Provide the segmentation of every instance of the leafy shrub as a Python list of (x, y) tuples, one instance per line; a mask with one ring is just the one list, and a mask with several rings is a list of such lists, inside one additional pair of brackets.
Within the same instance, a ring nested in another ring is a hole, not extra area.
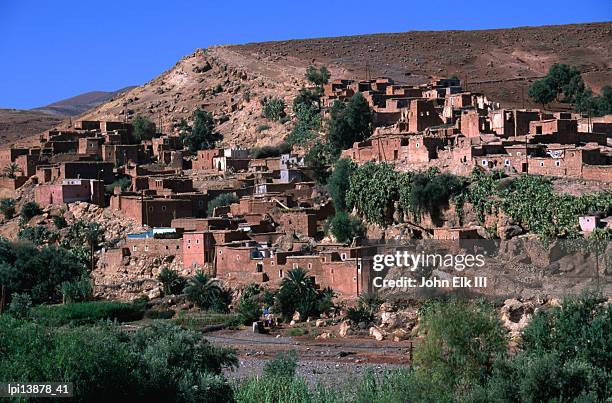
[(16, 211), (15, 206), (16, 206), (16, 202), (14, 199), (10, 198), (6, 198), (1, 200), (0, 201), (0, 214), (1, 212), (4, 216), (6, 220), (11, 219), (15, 216)]
[(133, 126), (132, 134), (137, 143), (138, 142), (155, 134), (156, 128), (154, 123), (146, 117), (142, 115), (137, 115), (132, 122), (132, 128)]
[(222, 194), (209, 201), (207, 210), (209, 216), (212, 216), (215, 208), (219, 207), (228, 206), (239, 201), (238, 196), (234, 193), (226, 193)]
[(307, 334), (307, 330), (303, 328), (295, 327), (294, 327), (287, 330), (287, 335), (292, 337), (296, 337), (303, 336), (306, 334)]
[(269, 125), (265, 124), (261, 124), (257, 126), (256, 131), (258, 133), (260, 133), (269, 130), (271, 127)]
[(302, 318), (306, 319), (309, 316), (313, 316), (318, 315), (328, 309), (332, 306), (333, 293), (328, 289), (322, 290), (318, 290), (315, 285), (313, 277), (309, 276), (307, 271), (299, 267), (291, 270), (282, 278), (281, 285), (275, 297), (275, 312), (279, 312), (284, 319), (290, 319), (296, 311), (300, 313)]
[(78, 279), (73, 280), (64, 282), (60, 285), (60, 289), (65, 303), (69, 303), (82, 302), (90, 300), (93, 298), (93, 288), (92, 281), (87, 275), (83, 275)]
[(264, 102), (263, 108), (263, 112), (265, 117), (270, 120), (277, 121), (281, 119), (286, 116), (285, 110), (286, 106), (285, 101), (280, 98), (270, 98)]
[(262, 312), (261, 306), (256, 295), (245, 295), (243, 294), (240, 299), (236, 308), (236, 312), (241, 316), (241, 322), (245, 325), (249, 325), (259, 320), (261, 316)]
[(25, 221), (29, 221), (32, 218), (43, 213), (39, 205), (35, 202), (30, 201), (25, 203), (24, 204), (21, 209), (20, 214), (21, 218)]
[(186, 285), (186, 279), (180, 276), (177, 271), (164, 267), (160, 272), (158, 276), (158, 281), (162, 283), (163, 291), (165, 295), (173, 295), (182, 293)]
[[(312, 396), (307, 384), (302, 378), (288, 379), (285, 377), (261, 377), (257, 378), (253, 377), (246, 380), (241, 383), (235, 395), (236, 402), (243, 403), (259, 402), (266, 403), (285, 403), (308, 402), (315, 401)], [(323, 402), (324, 400), (318, 400)]]
[(118, 401), (162, 401), (185, 402), (199, 401), (206, 402), (233, 401), (233, 391), (221, 373), (222, 368), (237, 366), (236, 356), (231, 350), (214, 346), (202, 339), (201, 334), (159, 322), (132, 332), (122, 332), (118, 327), (106, 324), (86, 327), (63, 327), (54, 329), (31, 323), (16, 320), (3, 315), (0, 319), (0, 336), (3, 358), (0, 362), (0, 379), (17, 379), (33, 382), (37, 379), (56, 379), (74, 383), (74, 400), (80, 402), (107, 400)]
[(26, 319), (30, 317), (32, 306), (32, 301), (29, 295), (25, 293), (19, 294), (14, 292), (11, 296), (11, 301), (8, 307), (7, 313), (18, 319)]
[(350, 178), (356, 169), (356, 165), (351, 159), (340, 159), (335, 165), (334, 169), (327, 182), (327, 188), (331, 196), (334, 203), (334, 207), (336, 211), (345, 211), (347, 208), (346, 197), (350, 184)]
[(345, 243), (349, 242), (356, 237), (361, 237), (365, 236), (366, 231), (360, 219), (359, 218), (350, 216), (345, 211), (338, 211), (328, 222), (328, 229), (334, 236), (338, 242)]
[(119, 178), (113, 182), (107, 185), (105, 185), (105, 192), (108, 193), (113, 193), (115, 188), (116, 187), (120, 187), (122, 191), (124, 191), (128, 190), (131, 186), (132, 182), (131, 183), (131, 178), (128, 176), (124, 176)]
[(274, 377), (282, 377), (293, 378), (297, 368), (298, 356), (296, 350), (291, 350), (284, 352), (280, 352), (276, 354), (275, 358), (267, 362), (264, 367), (263, 370), (265, 376)]
[(221, 287), (216, 279), (212, 279), (202, 271), (198, 271), (195, 276), (191, 277), (188, 281), (184, 291), (186, 293), (189, 300), (202, 309), (207, 310), (212, 310), (218, 312), (227, 312), (229, 304), (231, 303), (231, 292), (228, 290)]
[(368, 324), (374, 322), (376, 313), (378, 312), (379, 307), (382, 302), (375, 294), (362, 294), (359, 298), (356, 306), (347, 308), (347, 313), (346, 318), (355, 324), (362, 322)]
[(13, 292), (22, 293), (26, 292), (31, 296), (33, 303), (37, 304), (46, 302), (50, 303), (59, 302), (63, 299), (58, 287), (64, 282), (77, 279), (87, 272), (82, 260), (65, 249), (52, 246), (45, 246), (39, 249), (30, 244), (14, 244), (0, 237), (0, 282)]
[(175, 311), (170, 309), (166, 310), (155, 310), (151, 309), (144, 312), (144, 318), (149, 319), (170, 319), (174, 317), (175, 313)]
[(270, 146), (256, 147), (251, 149), (250, 153), (253, 158), (261, 158), (278, 157), (284, 154), (291, 152), (291, 148), (288, 144), (283, 142), (275, 146)]
[(62, 305), (44, 306), (35, 307), (32, 311), (32, 317), (37, 321), (52, 326), (59, 326), (68, 324), (79, 325), (95, 323), (101, 320), (108, 320), (122, 322), (128, 322), (142, 319), (143, 315), (143, 308), (135, 304), (130, 304), (117, 302), (99, 301), (91, 301), (87, 302), (71, 303)]
[(18, 239), (29, 241), (38, 246), (46, 244), (51, 244), (56, 242), (59, 238), (59, 234), (50, 230), (46, 227), (41, 225), (37, 225), (32, 227), (25, 227), (20, 229), (18, 233)]
[(334, 102), (330, 111), (330, 119), (327, 139), (336, 151), (336, 155), (341, 150), (349, 148), (356, 142), (365, 140), (370, 137), (372, 130), (372, 112), (368, 103), (360, 92), (356, 92), (347, 103), (339, 101)]
[(52, 220), (54, 224), (57, 229), (62, 229), (68, 226), (67, 222), (63, 215), (59, 214), (61, 215), (56, 215), (52, 217)]

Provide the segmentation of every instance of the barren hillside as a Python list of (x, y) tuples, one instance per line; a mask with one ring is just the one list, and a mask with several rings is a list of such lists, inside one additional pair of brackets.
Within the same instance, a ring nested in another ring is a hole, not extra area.
[(384, 75), (401, 82), (416, 84), (427, 81), (428, 77), (457, 75), (466, 83), (467, 90), (484, 92), (506, 106), (530, 106), (526, 94), (530, 79), (541, 77), (553, 63), (562, 62), (577, 66), (583, 71), (586, 82), (596, 90), (606, 84), (612, 84), (612, 22), (587, 24), (474, 31), (413, 32), (299, 40), (219, 46), (197, 51), (179, 61), (175, 66), (143, 86), (135, 88), (83, 115), (84, 119), (108, 119), (129, 120), (139, 113), (146, 115), (169, 132), (182, 117), (188, 119), (195, 108), (202, 107), (214, 113), (227, 144), (247, 145), (273, 143), (281, 140), (289, 128), (261, 117), (261, 102), (266, 96), (281, 96), (289, 105), (303, 81), (304, 69), (312, 63), (324, 64), (331, 68), (333, 77), (362, 78)]

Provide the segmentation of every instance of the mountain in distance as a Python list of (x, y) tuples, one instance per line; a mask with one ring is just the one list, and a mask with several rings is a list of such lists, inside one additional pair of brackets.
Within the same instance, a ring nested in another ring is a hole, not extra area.
[(94, 91), (88, 92), (52, 103), (48, 105), (36, 108), (33, 108), (33, 110), (42, 112), (53, 115), (64, 117), (78, 116), (97, 106), (106, 102), (121, 94), (134, 88), (136, 86), (130, 86), (114, 91)]

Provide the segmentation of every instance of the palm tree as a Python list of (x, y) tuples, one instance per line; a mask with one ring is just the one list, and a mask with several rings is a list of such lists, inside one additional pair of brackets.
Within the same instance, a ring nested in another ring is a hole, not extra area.
[(184, 290), (184, 292), (194, 304), (203, 309), (209, 309), (214, 307), (219, 308), (219, 301), (221, 301), (225, 298), (223, 290), (216, 279), (210, 277), (202, 271), (200, 269), (193, 277), (189, 279), (188, 283)]
[(3, 175), (9, 178), (14, 179), (17, 177), (17, 173), (23, 172), (20, 166), (13, 162), (3, 168)]

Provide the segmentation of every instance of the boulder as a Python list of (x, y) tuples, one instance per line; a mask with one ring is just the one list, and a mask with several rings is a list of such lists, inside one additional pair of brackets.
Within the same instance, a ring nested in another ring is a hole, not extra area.
[(155, 287), (157, 288), (154, 288), (147, 293), (147, 297), (151, 300), (152, 299), (156, 299), (161, 297), (162, 292), (160, 287)]
[(315, 322), (315, 327), (320, 327), (324, 326), (325, 322), (323, 319), (317, 319)]
[(381, 341), (383, 340), (385, 336), (382, 330), (381, 330), (376, 327), (370, 327), (369, 332), (370, 336), (374, 337), (377, 341)]
[(331, 338), (331, 334), (329, 332), (326, 332), (322, 333), (315, 338), (317, 339), (327, 339)]
[(297, 311), (295, 311), (292, 317), (292, 320), (296, 322), (299, 322), (301, 319), (301, 314)]
[(351, 329), (350, 322), (348, 321), (344, 321), (340, 324), (339, 333), (340, 337), (346, 337), (349, 333), (350, 335)]

